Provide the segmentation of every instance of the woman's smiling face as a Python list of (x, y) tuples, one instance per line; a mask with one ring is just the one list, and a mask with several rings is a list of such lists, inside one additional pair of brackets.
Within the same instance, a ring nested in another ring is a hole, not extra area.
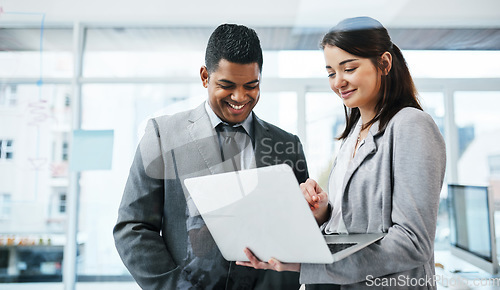
[(381, 72), (372, 62), (369, 58), (358, 57), (347, 52), (335, 46), (324, 46), (324, 55), (331, 89), (341, 98), (346, 106), (350, 108), (358, 108), (361, 110), (367, 110), (374, 111), (380, 95), (381, 79)]

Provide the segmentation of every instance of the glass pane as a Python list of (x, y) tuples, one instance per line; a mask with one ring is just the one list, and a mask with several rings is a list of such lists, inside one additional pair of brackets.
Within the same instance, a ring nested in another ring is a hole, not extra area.
[(327, 74), (325, 67), (325, 62), (323, 52), (318, 49), (314, 51), (280, 51), (278, 61), (279, 77), (288, 78), (318, 78), (325, 78), (325, 83)]
[(81, 245), (81, 253), (77, 269), (79, 275), (97, 276), (106, 275), (130, 275), (117, 254), (111, 232), (116, 222), (118, 209), (130, 168), (138, 143), (144, 132), (148, 119), (154, 116), (169, 114), (194, 108), (201, 104), (206, 98), (206, 90), (200, 83), (179, 85), (85, 85), (82, 89), (82, 128), (86, 130), (114, 130), (114, 141), (112, 170), (88, 171), (83, 172), (81, 178), (81, 193), (79, 234)]
[[(51, 280), (60, 281), (63, 250), (65, 239), (66, 220), (62, 217), (56, 217), (51, 214), (51, 198), (54, 187), (68, 188), (67, 162), (54, 162), (52, 144), (62, 134), (69, 131), (69, 110), (62, 110), (65, 96), (71, 93), (70, 85), (25, 85), (17, 84), (17, 93), (19, 101), (16, 106), (3, 109), (0, 118), (0, 136), (5, 136), (3, 149), (7, 151), (6, 158), (13, 158), (7, 162), (0, 163), (0, 175), (3, 179), (0, 183), (0, 192), (10, 193), (9, 206), (4, 213), (10, 216), (7, 220), (0, 220), (0, 261), (0, 271), (5, 279), (28, 281)], [(55, 174), (56, 168), (61, 168), (59, 175)]]
[[(442, 92), (420, 92), (420, 101), (424, 111), (431, 115), (434, 121), (437, 125), (444, 138), (445, 134), (445, 119), (444, 96)], [(447, 187), (446, 178), (442, 189), (437, 220), (437, 226), (434, 246), (436, 250), (448, 249), (449, 245), (449, 220), (447, 206)]]
[(499, 145), (500, 139), (500, 116), (497, 111), (500, 106), (500, 91), (493, 91), (489, 92), (456, 92), (454, 96), (455, 104), (455, 119), (458, 129), (458, 151), (459, 155), (458, 166), (458, 180), (460, 184), (487, 185), (492, 192), (494, 199), (494, 204), (496, 212), (494, 213), (496, 230), (497, 248), (497, 254), (500, 253), (500, 243), (498, 243), (500, 235), (500, 175), (498, 169), (498, 162), (500, 155)]
[(434, 121), (437, 125), (444, 138), (445, 120), (444, 96), (442, 92), (420, 92), (419, 94), (421, 104), (425, 112), (431, 115)]
[(264, 93), (260, 98), (257, 105), (255, 106), (254, 111), (257, 116), (265, 121), (277, 126), (284, 130), (297, 135), (297, 94), (294, 92), (280, 92), (278, 93)]
[(492, 185), (495, 195), (500, 197), (500, 178), (494, 173), (495, 169), (490, 166), (495, 157), (500, 153), (498, 144), (500, 144), (500, 116), (497, 111), (500, 106), (500, 92), (455, 92), (455, 120), (458, 127), (458, 147), (459, 151), (458, 170), (458, 174), (459, 182), (466, 184)]
[[(500, 63), (500, 51), (432, 51), (404, 50), (402, 52), (408, 64), (413, 78), (483, 78), (500, 77), (500, 71), (497, 64)], [(322, 51), (319, 49), (309, 51), (305, 50), (301, 51), (283, 51), (271, 52), (264, 56), (264, 69), (267, 76), (274, 76), (290, 78), (326, 78), (324, 59)], [(463, 63), (474, 63), (475, 69), (472, 70), (463, 68)], [(275, 68), (272, 70), (266, 70), (269, 63)], [(435, 66), (439, 63), (439, 69), (428, 69)]]
[(0, 78), (31, 77), (39, 78), (54, 77), (71, 77), (73, 70), (72, 45), (72, 29), (44, 29), (43, 32), (39, 29), (28, 29), (10, 28), (8, 29), (0, 29), (0, 39), (2, 39), (0, 46)]
[(204, 54), (201, 52), (191, 52), (187, 51), (179, 52), (162, 52), (140, 51), (89, 51), (85, 53), (83, 75), (86, 77), (173, 77), (181, 76), (186, 77), (199, 77), (200, 68), (204, 63)]
[(167, 76), (198, 77), (200, 68), (204, 63), (204, 54), (206, 43), (211, 32), (209, 29), (201, 29), (192, 31), (194, 35), (183, 35), (181, 30), (161, 28), (96, 28), (86, 30), (86, 43), (83, 70), (84, 77), (133, 77), (137, 76), (148, 77), (163, 77)]
[[(500, 63), (500, 51), (437, 51), (404, 50), (403, 54), (408, 64), (411, 73), (414, 78), (471, 78), (500, 77), (500, 72), (498, 69), (498, 63)], [(463, 63), (474, 64), (474, 69), (465, 69)]]
[(338, 137), (343, 130), (345, 125), (345, 115), (342, 101), (332, 92), (322, 92), (318, 93), (306, 93), (306, 131), (307, 141), (305, 145), (305, 151), (309, 169), (310, 176), (318, 181), (323, 188), (327, 188), (328, 178), (332, 165), (340, 144), (341, 143), (334, 138)]

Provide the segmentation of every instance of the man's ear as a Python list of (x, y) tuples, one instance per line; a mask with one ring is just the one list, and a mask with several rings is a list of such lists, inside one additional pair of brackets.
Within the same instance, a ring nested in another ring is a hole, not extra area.
[(208, 82), (209, 76), (208, 71), (205, 65), (200, 68), (200, 75), (202, 82), (203, 85), (206, 89), (208, 86)]
[(392, 67), (392, 55), (387, 51), (381, 55), (380, 60), (381, 65), (383, 74), (386, 75), (388, 75)]

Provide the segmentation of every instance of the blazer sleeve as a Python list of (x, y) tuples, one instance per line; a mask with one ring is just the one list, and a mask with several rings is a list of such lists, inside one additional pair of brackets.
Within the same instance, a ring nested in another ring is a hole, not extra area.
[(297, 148), (296, 153), (295, 162), (293, 168), (296, 177), (299, 183), (302, 183), (306, 181), (309, 177), (307, 164), (302, 144), (299, 139), (298, 136), (294, 135), (296, 147)]
[(389, 227), (387, 235), (380, 241), (344, 259), (332, 264), (302, 264), (301, 271), (301, 283), (326, 283), (351, 284), (366, 281), (368, 276), (379, 277), (406, 271), (422, 266), (432, 260), (439, 198), (444, 176), (446, 162), (444, 141), (437, 127), (432, 119), (428, 114), (421, 113), (398, 119), (394, 124), (391, 140), (392, 152), (392, 210), (391, 217), (393, 224)]
[(168, 285), (172, 285), (180, 271), (168, 250), (160, 234), (162, 225), (164, 196), (164, 164), (160, 147), (159, 133), (155, 120), (150, 120), (147, 126), (146, 131), (138, 146), (125, 188), (118, 213), (118, 219), (113, 231), (116, 247), (121, 258), (125, 265), (142, 289), (161, 289)]

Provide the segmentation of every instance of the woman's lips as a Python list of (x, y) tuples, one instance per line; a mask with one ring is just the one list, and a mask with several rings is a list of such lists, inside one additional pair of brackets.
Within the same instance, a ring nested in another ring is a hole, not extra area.
[(352, 94), (352, 93), (356, 91), (355, 88), (354, 90), (350, 90), (342, 92), (340, 92), (342, 98), (345, 99), (349, 98)]

